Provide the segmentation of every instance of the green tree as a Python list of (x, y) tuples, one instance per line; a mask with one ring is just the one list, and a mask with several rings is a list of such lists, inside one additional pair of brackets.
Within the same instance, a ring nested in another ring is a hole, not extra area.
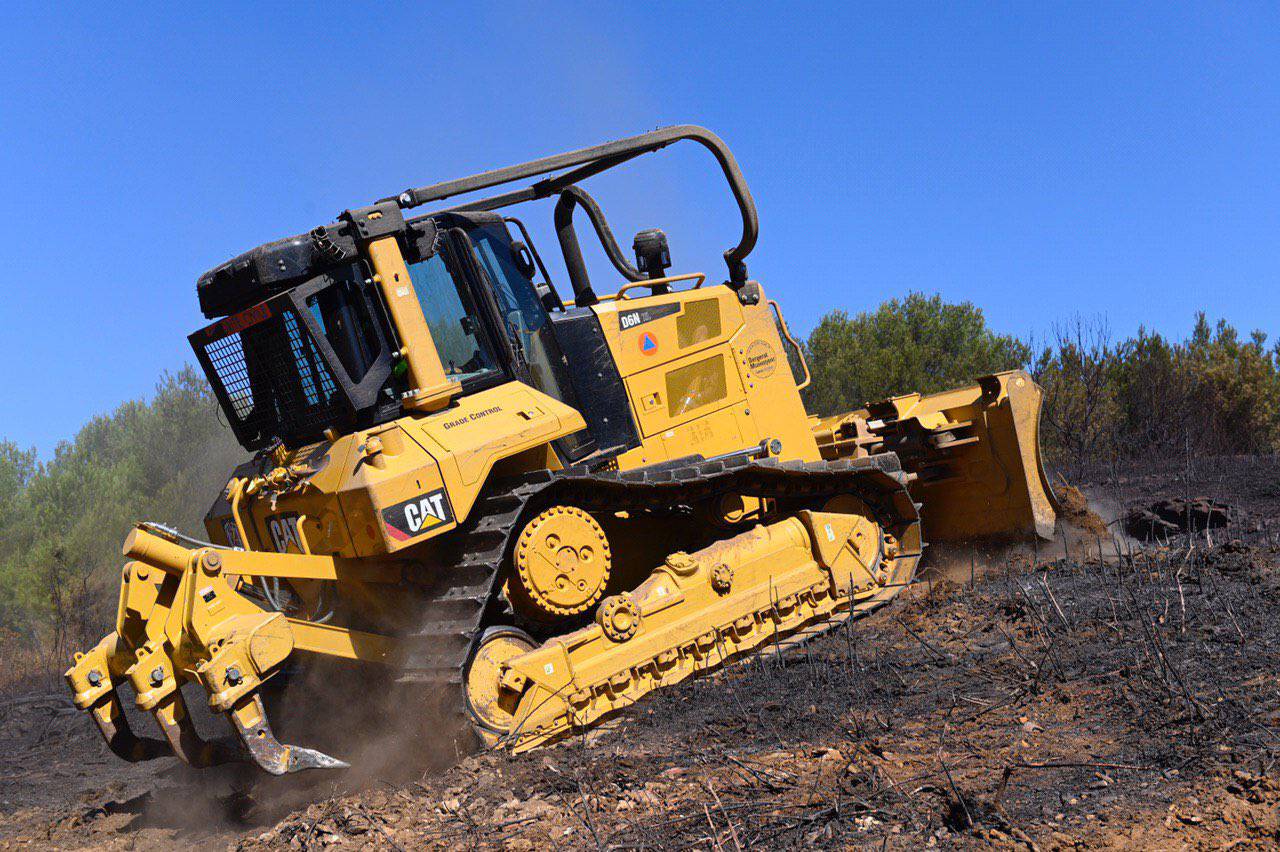
[(244, 455), (219, 417), (214, 399), (202, 377), (189, 366), (177, 373), (163, 376), (151, 400), (130, 402), (85, 424), (73, 440), (61, 443), (48, 463), (38, 464), (34, 451), (22, 451), (10, 442), (0, 442), (0, 560), (0, 627), (60, 655), (102, 632), (112, 617), (121, 558), (119, 544), (131, 525), (140, 520), (160, 520), (196, 534), (203, 534), (201, 519), (232, 468)]
[(1113, 364), (1109, 367), (1110, 395), (1115, 402), (1115, 422), (1104, 424), (1113, 436), (1112, 449), (1117, 457), (1132, 457), (1153, 453), (1182, 453), (1184, 449), (1187, 422), (1192, 417), (1181, 348), (1159, 335), (1140, 327), (1136, 337), (1125, 341), (1117, 347)]
[(813, 413), (830, 414), (861, 407), (866, 402), (913, 391), (934, 392), (971, 382), (976, 376), (1018, 367), (1030, 360), (1030, 348), (1012, 336), (997, 334), (988, 328), (981, 309), (968, 302), (948, 304), (939, 297), (915, 293), (883, 303), (877, 310), (852, 316), (838, 309), (825, 315), (806, 341), (807, 358), (814, 378), (806, 393), (806, 402)]
[(1190, 338), (1176, 343), (1140, 327), (1137, 335), (1112, 347), (1103, 325), (1080, 322), (1057, 329), (1055, 340), (1038, 355), (1032, 373), (1045, 390), (1044, 443), (1055, 464), (1079, 474), (1093, 465), (1124, 459), (1145, 459), (1172, 454), (1271, 453), (1280, 449), (1280, 347), (1267, 348), (1267, 335), (1257, 330), (1246, 339), (1224, 320), (1213, 324), (1200, 312)]
[(37, 456), (34, 448), (23, 450), (14, 441), (0, 440), (0, 529), (5, 518), (9, 516), (16, 500), (19, 499), (26, 485), (38, 469)]
[(1248, 340), (1242, 340), (1235, 329), (1221, 319), (1212, 330), (1205, 314), (1200, 312), (1184, 357), (1190, 401), (1189, 409), (1195, 416), (1190, 422), (1198, 441), (1193, 445), (1203, 452), (1234, 453), (1253, 453), (1274, 451), (1280, 444), (1280, 367), (1266, 347), (1266, 334), (1255, 330)]

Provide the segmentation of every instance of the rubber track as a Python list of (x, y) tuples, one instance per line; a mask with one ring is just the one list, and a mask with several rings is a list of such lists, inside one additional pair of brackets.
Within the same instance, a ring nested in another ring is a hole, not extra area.
[[(442, 552), (428, 565), (424, 564), (418, 581), (424, 596), (419, 628), (404, 637), (400, 680), (451, 693), (450, 704), (463, 713), (462, 676), (485, 628), (499, 620), (505, 606), (500, 594), (501, 572), (514, 536), (522, 529), (525, 519), (550, 504), (569, 503), (590, 510), (629, 511), (662, 509), (700, 503), (727, 493), (786, 499), (807, 499), (852, 492), (886, 508), (897, 491), (905, 494), (906, 476), (892, 453), (860, 459), (811, 462), (758, 460), (741, 457), (718, 460), (682, 460), (625, 471), (590, 472), (582, 468), (539, 472), (520, 479), (495, 483), (471, 510), (468, 521), (441, 538)], [(804, 629), (788, 647), (822, 632), (849, 617), (847, 612), (840, 618)], [(915, 514), (892, 519), (891, 525), (919, 521)]]

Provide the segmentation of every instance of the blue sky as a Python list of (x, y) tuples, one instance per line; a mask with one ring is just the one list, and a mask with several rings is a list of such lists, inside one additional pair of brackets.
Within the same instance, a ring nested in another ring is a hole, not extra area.
[[(1273, 4), (1159, 4), (629, 4), (225, 4), (141, 12), (120, 4), (7, 4), (0, 14), (0, 184), (6, 204), (6, 260), (0, 267), (0, 362), (8, 365), (0, 411), (0, 434), (49, 454), (90, 416), (150, 392), (160, 372), (191, 360), (185, 334), (202, 324), (193, 287), (200, 272), (253, 245), (330, 221), (337, 212), (406, 188), (675, 123), (703, 123), (726, 139), (737, 155), (760, 207), (762, 234), (748, 265), (802, 333), (831, 307), (859, 311), (912, 289), (976, 302), (997, 330), (1031, 336), (1075, 315), (1104, 316), (1118, 336), (1145, 326), (1181, 337), (1198, 310), (1280, 335), (1280, 18)], [(588, 185), (601, 199), (622, 242), (645, 226), (667, 229), (677, 267), (724, 275), (719, 253), (736, 239), (736, 215), (708, 156), (687, 143)], [(546, 205), (525, 213), (545, 257), (554, 254)]]

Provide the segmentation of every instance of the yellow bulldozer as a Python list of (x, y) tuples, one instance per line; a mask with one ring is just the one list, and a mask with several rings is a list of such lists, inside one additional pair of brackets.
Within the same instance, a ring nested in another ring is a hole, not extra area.
[[(678, 126), (417, 189), (342, 213), (334, 223), (253, 249), (202, 275), (197, 287), (201, 310), (213, 322), (188, 338), (231, 428), (251, 458), (235, 470), (205, 518), (206, 541), (154, 523), (141, 523), (127, 536), (115, 630), (75, 659), (66, 676), (78, 707), (89, 712), (115, 754), (132, 761), (172, 754), (195, 767), (246, 760), (273, 774), (347, 764), (317, 749), (283, 744), (273, 734), (263, 688), (309, 658), (340, 660), (403, 686), (489, 745), (523, 751), (584, 729), (651, 692), (757, 651), (778, 652), (886, 603), (913, 580), (926, 541), (1052, 537), (1057, 507), (1038, 454), (1039, 388), (1019, 370), (986, 376), (969, 387), (930, 396), (908, 394), (829, 418), (810, 416), (800, 394), (810, 379), (802, 349), (745, 262), (758, 237), (757, 210), (734, 157), (719, 137), (698, 126)], [(712, 285), (702, 273), (672, 274), (667, 238), (657, 229), (635, 235), (633, 263), (620, 248), (598, 204), (579, 184), (594, 175), (686, 139), (712, 153), (741, 212), (742, 238), (724, 253), (728, 279)], [(557, 290), (514, 206), (551, 198), (569, 289)], [(589, 278), (573, 219), (581, 207), (617, 276), (602, 286)], [(202, 738), (183, 700), (198, 688), (236, 737)], [(126, 683), (138, 709), (155, 718), (163, 738), (134, 733), (117, 689)], [(448, 207), (438, 203), (502, 186), (506, 191)], [(429, 720), (442, 737), (450, 719)]]

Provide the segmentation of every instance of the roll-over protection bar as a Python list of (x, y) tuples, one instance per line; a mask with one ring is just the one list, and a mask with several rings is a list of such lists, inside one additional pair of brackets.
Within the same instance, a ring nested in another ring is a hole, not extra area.
[(560, 194), (578, 182), (644, 154), (659, 150), (677, 141), (691, 140), (707, 148), (717, 160), (733, 194), (742, 218), (742, 234), (738, 243), (724, 252), (731, 287), (739, 288), (748, 281), (745, 260), (757, 241), (759, 226), (755, 204), (734, 156), (720, 138), (705, 128), (693, 125), (677, 125), (607, 143), (406, 191), (397, 196), (381, 201), (396, 201), (402, 209), (410, 209), (436, 201), (555, 172), (564, 173), (534, 183), (529, 187), (461, 205), (456, 210), (492, 210)]

